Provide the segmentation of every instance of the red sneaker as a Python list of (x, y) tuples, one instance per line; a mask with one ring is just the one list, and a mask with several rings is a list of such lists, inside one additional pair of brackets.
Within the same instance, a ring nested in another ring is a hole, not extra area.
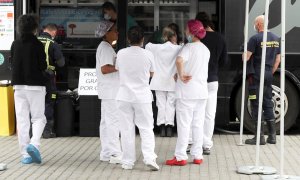
[(187, 161), (185, 160), (177, 161), (176, 157), (172, 158), (174, 159), (168, 160), (166, 161), (166, 165), (175, 166), (183, 166), (187, 164)]
[(202, 164), (203, 160), (204, 159), (194, 159), (193, 162), (195, 164), (200, 164), (198, 165)]

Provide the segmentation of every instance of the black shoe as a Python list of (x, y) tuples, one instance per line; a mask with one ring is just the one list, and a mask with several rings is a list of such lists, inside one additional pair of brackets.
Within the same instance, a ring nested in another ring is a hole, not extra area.
[(166, 128), (166, 136), (168, 137), (172, 137), (173, 135), (173, 126), (169, 125), (167, 125)]
[(160, 136), (162, 137), (166, 137), (166, 129), (165, 125), (160, 125)]
[(55, 138), (56, 138), (56, 134), (52, 132), (50, 133), (43, 133), (42, 136), (44, 139)]
[(276, 131), (275, 120), (269, 120), (268, 122), (267, 120), (268, 134), (267, 143), (272, 144), (276, 144)]
[[(256, 136), (255, 136), (251, 139), (247, 139), (245, 140), (245, 144), (254, 145), (256, 145)], [(264, 136), (261, 136), (260, 139), (260, 145), (265, 145), (266, 143)]]
[[(260, 143), (258, 144), (262, 145), (265, 145), (266, 143), (264, 135), (264, 124), (262, 120), (261, 124), (260, 135)], [(256, 145), (256, 141), (257, 137), (256, 139), (256, 133), (252, 139), (247, 139), (245, 140), (245, 144), (254, 145)], [(257, 121), (255, 124), (255, 132), (257, 132)]]
[(203, 148), (203, 155), (210, 155), (210, 148)]
[(276, 144), (276, 135), (269, 135), (267, 139), (267, 143), (272, 144)]

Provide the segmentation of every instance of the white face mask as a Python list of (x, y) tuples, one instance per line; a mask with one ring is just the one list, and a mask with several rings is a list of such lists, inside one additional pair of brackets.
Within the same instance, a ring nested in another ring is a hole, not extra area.
[(254, 31), (257, 32), (256, 26), (254, 24)]
[(111, 16), (105, 13), (104, 16), (105, 21), (106, 20), (110, 20), (111, 18)]

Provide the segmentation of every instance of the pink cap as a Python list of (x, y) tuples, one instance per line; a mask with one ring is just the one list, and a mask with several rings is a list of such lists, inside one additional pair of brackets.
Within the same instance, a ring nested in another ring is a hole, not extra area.
[(189, 20), (187, 24), (189, 29), (189, 32), (193, 35), (200, 39), (203, 39), (205, 37), (206, 33), (206, 31), (203, 25), (200, 21), (196, 20)]

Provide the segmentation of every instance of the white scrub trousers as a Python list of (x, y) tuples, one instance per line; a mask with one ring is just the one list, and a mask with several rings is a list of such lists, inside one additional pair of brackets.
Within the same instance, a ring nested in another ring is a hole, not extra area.
[(109, 160), (111, 156), (119, 156), (122, 154), (120, 144), (120, 125), (119, 127), (120, 120), (120, 116), (119, 111), (117, 107), (117, 101), (115, 100), (108, 100), (102, 99), (101, 102), (101, 119), (99, 129), (101, 145), (100, 159), (103, 160)]
[(202, 148), (203, 142), (203, 129), (205, 114), (206, 99), (186, 100), (187, 99), (176, 99), (176, 110), (177, 130), (178, 136), (175, 151), (175, 156), (178, 161), (189, 159), (186, 152), (187, 147), (188, 147), (190, 131), (194, 132), (193, 133), (192, 137), (193, 139), (193, 143), (191, 147), (190, 153), (193, 159), (203, 159), (203, 152)]
[[(30, 157), (26, 150), (27, 145), (32, 144), (39, 150), (40, 145), (40, 141), (46, 122), (46, 118), (44, 113), (45, 111), (45, 97), (46, 93), (45, 89), (41, 90), (31, 90), (15, 89), (14, 95), (15, 103), (15, 107), (17, 123), (17, 131), (19, 143), (19, 147), (23, 158)], [(30, 128), (32, 122), (32, 136), (31, 140), (29, 134)]]
[(212, 137), (213, 135), (215, 123), (215, 118), (217, 103), (218, 84), (217, 80), (216, 82), (212, 82), (208, 83), (208, 97), (206, 107), (205, 117), (204, 124), (203, 146), (203, 148), (207, 148), (210, 149), (213, 145)]
[(136, 134), (135, 136), (135, 125), (138, 127), (141, 139), (141, 147), (144, 158), (144, 163), (156, 160), (157, 156), (154, 151), (155, 147), (155, 139), (153, 130), (154, 124), (153, 126), (154, 120), (153, 121), (152, 103), (133, 103), (121, 101), (118, 101), (118, 106), (122, 119), (120, 124), (121, 130), (121, 141), (123, 153), (122, 164), (131, 165), (133, 166), (136, 160), (135, 141)]
[(170, 125), (174, 126), (175, 107), (175, 92), (169, 91), (155, 91), (156, 97), (156, 105), (158, 109), (157, 120), (157, 125), (159, 126), (163, 124), (166, 125)]

